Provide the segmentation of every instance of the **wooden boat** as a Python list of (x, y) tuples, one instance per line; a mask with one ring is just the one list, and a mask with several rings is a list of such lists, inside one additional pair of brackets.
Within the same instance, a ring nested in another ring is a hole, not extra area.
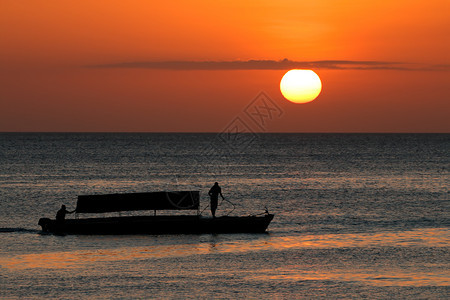
[[(59, 221), (46, 218), (41, 218), (38, 223), (44, 232), (63, 234), (190, 234), (213, 233), (264, 233), (274, 216), (266, 211), (264, 215), (252, 216), (225, 216), (214, 218), (201, 216), (199, 209), (199, 191), (178, 191), (176, 192), (162, 192), (92, 195), (78, 196), (77, 206), (75, 210), (75, 214), (86, 213), (101, 213), (146, 210), (153, 210), (153, 215), (143, 216), (78, 218)], [(197, 215), (155, 215), (158, 210), (197, 210)]]

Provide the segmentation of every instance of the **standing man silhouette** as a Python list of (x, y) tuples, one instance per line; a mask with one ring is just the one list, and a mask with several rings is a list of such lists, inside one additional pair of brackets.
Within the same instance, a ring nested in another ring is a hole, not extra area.
[(208, 193), (210, 197), (210, 203), (211, 211), (213, 218), (217, 218), (215, 216), (215, 214), (218, 204), (218, 198), (219, 194), (224, 200), (223, 194), (222, 196), (220, 185), (219, 187), (218, 182), (215, 182), (215, 183), (211, 188)]

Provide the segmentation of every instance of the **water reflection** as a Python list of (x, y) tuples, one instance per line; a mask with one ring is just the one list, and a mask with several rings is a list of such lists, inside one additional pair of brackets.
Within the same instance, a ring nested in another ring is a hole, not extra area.
[[(251, 235), (243, 238), (232, 239), (228, 237), (219, 235), (206, 235), (197, 242), (189, 242), (184, 238), (178, 243), (167, 245), (158, 244), (136, 247), (123, 246), (120, 242), (115, 249), (80, 250), (14, 255), (0, 256), (0, 267), (11, 269), (47, 268), (51, 269), (72, 268), (82, 268), (91, 263), (100, 262), (129, 261), (198, 255), (204, 255), (218, 253), (234, 253), (276, 251), (295, 249), (321, 249), (385, 247), (389, 246), (396, 247), (448, 247), (450, 243), (450, 230), (443, 228), (441, 229), (421, 229), (409, 231), (395, 232), (346, 234), (278, 236), (272, 235), (259, 235), (253, 239)], [(370, 280), (376, 282), (383, 282), (383, 278), (377, 275)], [(274, 278), (290, 278), (290, 274), (281, 275), (277, 273)]]
[(450, 278), (447, 271), (443, 271), (430, 273), (423, 270), (419, 270), (414, 268), (408, 269), (402, 269), (390, 267), (381, 268), (376, 266), (361, 268), (350, 268), (333, 270), (315, 269), (294, 269), (282, 267), (275, 269), (266, 269), (253, 276), (253, 280), (262, 281), (273, 280), (283, 282), (320, 281), (325, 281), (363, 282), (368, 285), (379, 286), (450, 286)]

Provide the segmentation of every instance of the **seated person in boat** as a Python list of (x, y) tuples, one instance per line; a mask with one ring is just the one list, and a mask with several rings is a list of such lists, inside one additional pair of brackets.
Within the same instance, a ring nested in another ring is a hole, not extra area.
[(75, 209), (74, 211), (70, 211), (66, 210), (66, 206), (64, 205), (62, 205), (60, 209), (57, 212), (56, 217), (56, 221), (59, 223), (64, 223), (65, 217), (68, 212), (70, 214), (75, 212)]
[(224, 198), (221, 192), (221, 188), (218, 184), (218, 182), (215, 182), (215, 183), (208, 193), (210, 197), (210, 201), (211, 211), (213, 218), (215, 218), (215, 214), (218, 204), (218, 198), (219, 194), (224, 200)]

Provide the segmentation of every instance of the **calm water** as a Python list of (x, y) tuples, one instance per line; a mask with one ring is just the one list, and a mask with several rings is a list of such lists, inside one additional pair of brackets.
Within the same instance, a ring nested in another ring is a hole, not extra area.
[[(274, 134), (219, 136), (212, 134), (0, 134), (0, 298), (230, 298), (400, 298), (445, 299), (450, 297), (450, 199), (449, 194), (450, 134)], [(262, 213), (265, 206), (276, 215), (266, 234), (94, 236), (55, 236), (40, 233), (37, 223), (40, 217), (53, 217), (62, 203), (74, 209), (77, 194), (155, 191), (198, 188), (201, 192), (203, 215), (209, 215), (207, 191), (216, 180), (220, 183), (225, 196), (237, 206), (235, 211), (227, 201), (219, 205), (218, 215), (245, 215)]]

